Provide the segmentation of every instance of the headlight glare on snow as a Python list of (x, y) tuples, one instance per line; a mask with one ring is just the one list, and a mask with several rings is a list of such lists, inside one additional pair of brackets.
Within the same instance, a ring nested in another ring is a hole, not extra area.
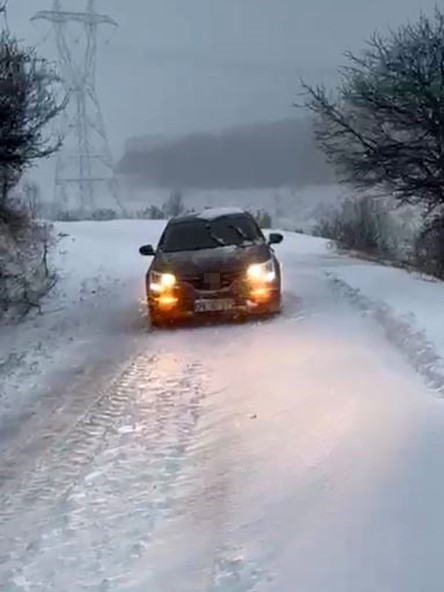
[(176, 282), (176, 278), (172, 273), (167, 273), (151, 272), (150, 277), (150, 289), (152, 292), (161, 293), (171, 289), (175, 286)]
[(264, 263), (260, 264), (253, 264), (248, 267), (247, 272), (247, 277), (250, 282), (255, 283), (270, 283), (274, 281), (276, 277), (276, 273), (274, 263), (272, 259)]

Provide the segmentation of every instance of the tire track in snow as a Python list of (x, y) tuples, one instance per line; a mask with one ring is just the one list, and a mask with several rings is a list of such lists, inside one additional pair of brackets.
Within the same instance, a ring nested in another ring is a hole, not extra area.
[[(84, 465), (90, 461), (109, 429), (115, 426), (123, 410), (127, 406), (133, 391), (132, 385), (142, 358), (147, 366), (153, 363), (154, 357), (147, 360), (146, 356), (140, 356), (123, 374), (118, 380), (107, 389), (105, 388), (96, 396), (94, 404), (74, 424), (62, 440), (54, 445), (28, 475), (15, 485), (15, 489), (0, 497), (0, 526), (4, 526), (10, 519), (26, 513), (32, 504), (32, 512), (45, 509), (54, 502), (54, 497), (60, 497), (75, 480)], [(80, 402), (76, 401), (79, 406), (77, 410), (80, 416)]]
[[(16, 483), (24, 473), (33, 472), (36, 461), (41, 456), (45, 456), (53, 447), (55, 442), (66, 437), (81, 418), (85, 417), (85, 411), (91, 409), (100, 397), (109, 390), (109, 385), (114, 384), (116, 376), (122, 376), (129, 364), (120, 365), (116, 370), (116, 364), (99, 364), (90, 368), (82, 368), (80, 377), (78, 371), (73, 371), (56, 382), (41, 399), (27, 406), (25, 411), (21, 416), (5, 419), (6, 426), (0, 426), (1, 449), (0, 498), (6, 496), (8, 489), (14, 488)], [(6, 438), (2, 438), (6, 430)], [(101, 387), (106, 384), (108, 388)]]
[(2, 533), (0, 544), (0, 584), (3, 580), (2, 572), (10, 570), (11, 563), (16, 564), (25, 555), (38, 550), (40, 546), (39, 538), (56, 513), (59, 505), (63, 506), (65, 499), (93, 458), (106, 443), (107, 435), (117, 431), (125, 409), (128, 405), (134, 393), (134, 386), (140, 375), (140, 368), (144, 367), (145, 379), (144, 384), (149, 385), (149, 374), (155, 361), (154, 357), (140, 355), (110, 387), (99, 392), (95, 402), (80, 420), (76, 422), (63, 441), (52, 447), (38, 465), (20, 482), (15, 484), (15, 490), (10, 491), (0, 499), (0, 526)]
[[(70, 558), (83, 555), (82, 570), (86, 578), (83, 584), (93, 591), (98, 576), (102, 575), (98, 590), (111, 584), (111, 573), (123, 569), (127, 578), (131, 572), (128, 566), (122, 566), (122, 558), (135, 562), (147, 547), (158, 522), (164, 515), (170, 505), (174, 482), (177, 478), (199, 416), (200, 401), (205, 396), (199, 364), (178, 362), (170, 357), (166, 364), (160, 355), (154, 360), (141, 355), (109, 394), (102, 397), (70, 434), (65, 443), (52, 451), (51, 458), (39, 467), (22, 493), (1, 511), (2, 528), (8, 527), (10, 537), (3, 537), (0, 555), (8, 558), (0, 572), (9, 573), (8, 584), (18, 590), (23, 590), (22, 582), (51, 582), (55, 587), (59, 577), (71, 574), (70, 586), (79, 578)], [(126, 544), (132, 547), (124, 552), (114, 541), (115, 533), (122, 529), (122, 520), (127, 526)], [(93, 532), (94, 545), (84, 545), (83, 536), (91, 537), (83, 531), (86, 524)], [(51, 566), (48, 573), (39, 573), (42, 564)], [(33, 533), (32, 541), (28, 535), (30, 529)], [(36, 537), (36, 524), (40, 533)]]
[[(4, 536), (0, 545), (0, 587), (3, 582), (10, 592), (23, 592), (30, 589), (45, 589), (100, 592), (124, 589), (148, 589), (159, 592), (152, 555), (161, 525), (172, 523), (185, 511), (194, 491), (193, 484), (200, 471), (193, 453), (200, 445), (196, 430), (201, 414), (203, 400), (209, 396), (204, 369), (190, 356), (168, 354), (151, 358), (141, 354), (108, 393), (104, 393), (68, 436), (64, 443), (52, 449), (50, 455), (36, 470), (23, 490), (2, 513)], [(245, 550), (228, 542), (218, 501), (213, 508), (214, 544), (207, 557), (206, 583), (195, 592), (254, 592), (265, 575), (245, 556)], [(220, 461), (225, 464), (229, 459), (220, 451)], [(182, 470), (186, 461), (191, 472)]]

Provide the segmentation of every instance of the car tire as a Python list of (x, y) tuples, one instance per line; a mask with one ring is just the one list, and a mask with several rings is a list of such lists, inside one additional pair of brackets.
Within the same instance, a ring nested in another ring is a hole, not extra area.
[(273, 299), (273, 301), (268, 308), (268, 309), (266, 313), (272, 316), (279, 315), (282, 309), (282, 297), (280, 293)]
[(151, 327), (156, 328), (161, 328), (166, 326), (167, 322), (165, 318), (166, 317), (164, 317), (154, 310), (150, 308), (149, 311), (149, 318)]

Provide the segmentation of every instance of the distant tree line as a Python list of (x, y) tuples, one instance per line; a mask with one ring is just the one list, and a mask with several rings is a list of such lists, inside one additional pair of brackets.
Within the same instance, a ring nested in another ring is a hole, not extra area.
[(309, 121), (294, 119), (290, 120), (251, 126), (236, 127), (219, 133), (207, 133), (195, 134), (173, 141), (159, 142), (153, 147), (143, 148), (143, 142), (138, 142), (138, 147), (129, 146), (117, 168), (119, 174), (137, 177), (141, 185), (164, 188), (174, 186), (197, 189), (216, 189), (271, 188), (287, 185), (327, 184), (332, 182), (332, 170), (326, 163), (325, 158), (314, 142)]

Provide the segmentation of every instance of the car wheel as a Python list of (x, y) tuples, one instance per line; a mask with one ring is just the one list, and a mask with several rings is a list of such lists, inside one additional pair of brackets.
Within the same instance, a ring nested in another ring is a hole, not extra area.
[(270, 304), (266, 312), (266, 314), (275, 315), (279, 314), (281, 312), (282, 306), (282, 298), (280, 292), (273, 300)]
[(155, 328), (161, 328), (166, 326), (167, 322), (167, 320), (160, 314), (154, 310), (150, 308), (149, 311), (149, 318), (151, 326)]

